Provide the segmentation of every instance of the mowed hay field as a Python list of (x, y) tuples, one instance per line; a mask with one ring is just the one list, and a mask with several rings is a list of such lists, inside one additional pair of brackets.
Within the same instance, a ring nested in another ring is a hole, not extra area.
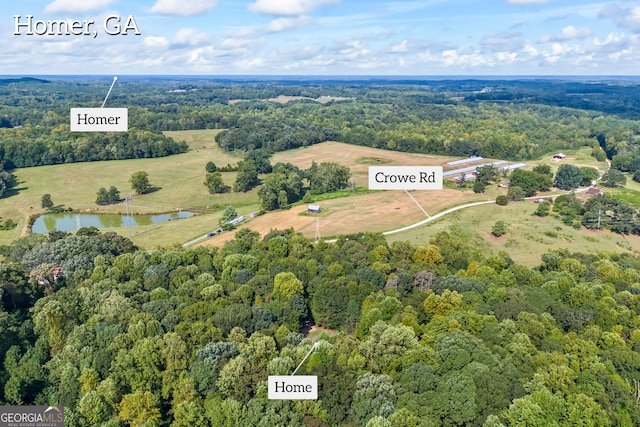
[[(362, 232), (381, 232), (402, 227), (423, 220), (426, 216), (404, 191), (383, 191), (369, 194), (323, 201), (319, 203), (322, 208), (322, 214), (315, 215), (307, 214), (307, 205), (298, 205), (286, 211), (272, 212), (256, 218), (242, 225), (238, 229), (249, 228), (264, 235), (273, 229), (285, 229), (291, 227), (312, 239), (316, 233), (316, 223), (319, 223), (321, 237), (330, 238), (343, 234)], [(429, 214), (436, 213), (449, 207), (472, 201), (487, 200), (486, 196), (450, 189), (439, 191), (410, 192), (411, 194)], [(234, 233), (224, 233), (200, 243), (219, 245), (232, 238)]]
[[(134, 171), (143, 170), (148, 172), (151, 184), (158, 189), (142, 196), (133, 195), (133, 211), (139, 214), (169, 212), (179, 210), (192, 210), (201, 213), (192, 218), (132, 228), (112, 229), (130, 238), (138, 245), (148, 248), (160, 245), (183, 243), (214, 230), (222, 210), (225, 206), (234, 206), (240, 215), (248, 216), (259, 209), (258, 188), (246, 193), (208, 194), (204, 184), (206, 161), (212, 161), (219, 166), (236, 163), (243, 157), (222, 151), (214, 141), (217, 130), (165, 132), (178, 141), (185, 141), (190, 148), (187, 153), (161, 158), (67, 164), (20, 169), (15, 172), (19, 183), (16, 189), (18, 194), (4, 200), (0, 207), (0, 218), (10, 218), (19, 223), (16, 229), (9, 231), (0, 231), (0, 244), (7, 244), (22, 235), (29, 216), (46, 213), (39, 205), (42, 194), (49, 193), (56, 205), (84, 213), (125, 213), (126, 209), (124, 203), (102, 206), (94, 204), (98, 188), (114, 185), (120, 190), (122, 197), (132, 193), (129, 178)], [(331, 200), (321, 202), (324, 211), (321, 215), (321, 234), (329, 236), (360, 231), (385, 231), (420, 220), (425, 216), (404, 192), (389, 191)], [(388, 151), (333, 142), (328, 142), (309, 147), (276, 154), (271, 162), (290, 162), (302, 168), (308, 168), (314, 159), (317, 163), (332, 161), (351, 167), (357, 185), (366, 185), (368, 164), (403, 165), (440, 165), (452, 158)], [(298, 214), (306, 209), (306, 204), (287, 211), (269, 213), (246, 224), (263, 234), (274, 228), (297, 228), (312, 238), (315, 234), (315, 217)], [(478, 197), (455, 190), (444, 190), (440, 192), (412, 192), (413, 196), (431, 213)], [(235, 179), (235, 172), (223, 173), (224, 182), (231, 187)], [(217, 239), (225, 240), (233, 237), (233, 233), (225, 233)]]
[(456, 157), (408, 153), (358, 146), (337, 142), (325, 142), (320, 144), (277, 153), (272, 157), (272, 164), (279, 163), (290, 163), (302, 169), (308, 169), (314, 160), (317, 164), (325, 162), (334, 162), (350, 167), (352, 174), (352, 181), (359, 186), (366, 186), (368, 182), (368, 167), (372, 165), (397, 166), (440, 166), (448, 161), (457, 159)]
[[(283, 229), (291, 227), (309, 237), (313, 238), (316, 234), (316, 223), (318, 222), (320, 235), (324, 238), (331, 238), (339, 235), (366, 231), (381, 232), (399, 228), (425, 219), (426, 215), (404, 191), (382, 191), (368, 194), (336, 199), (325, 200), (318, 202), (324, 211), (318, 215), (310, 215), (306, 213), (307, 205), (300, 205), (285, 211), (272, 212), (254, 219), (244, 224), (238, 228), (251, 228), (263, 235), (274, 229)], [(359, 186), (368, 186), (368, 166), (373, 165), (406, 166), (440, 166), (455, 157), (405, 153), (351, 145), (337, 142), (326, 142), (308, 147), (277, 153), (272, 157), (272, 163), (290, 163), (304, 169), (309, 168), (314, 160), (318, 164), (325, 162), (335, 162), (350, 167), (353, 181)], [(448, 188), (438, 191), (411, 191), (411, 195), (430, 215), (456, 205), (495, 198), (498, 193), (495, 189), (482, 194)], [(199, 243), (219, 245), (232, 238), (234, 233), (224, 233)]]
[[(543, 254), (553, 249), (565, 248), (571, 252), (584, 252), (595, 253), (601, 251), (640, 253), (640, 236), (627, 236), (604, 231), (591, 231), (584, 228), (577, 230), (570, 226), (564, 225), (559, 218), (552, 216), (542, 218), (532, 215), (538, 205), (531, 201), (522, 201), (520, 202), (511, 202), (506, 206), (491, 204), (477, 206), (457, 211), (434, 222), (408, 231), (387, 236), (389, 242), (406, 240), (415, 245), (426, 244), (436, 234), (441, 231), (459, 233), (467, 237), (468, 241), (486, 255), (505, 249), (514, 261), (531, 266), (539, 265)], [(504, 221), (508, 227), (506, 234), (498, 238), (491, 234), (492, 227), (498, 219)]]
[[(233, 205), (240, 215), (247, 217), (259, 209), (258, 188), (246, 193), (208, 194), (204, 184), (206, 161), (212, 161), (219, 166), (236, 163), (243, 157), (220, 150), (214, 139), (218, 130), (166, 132), (177, 141), (186, 141), (190, 148), (187, 153), (163, 158), (67, 164), (15, 170), (18, 181), (17, 194), (3, 200), (0, 206), (0, 216), (19, 222), (18, 228), (10, 231), (0, 231), (0, 244), (8, 244), (22, 234), (29, 216), (45, 212), (39, 207), (42, 194), (50, 193), (56, 205), (73, 208), (75, 212), (100, 213), (125, 213), (124, 203), (100, 207), (94, 203), (99, 187), (117, 186), (123, 197), (132, 193), (128, 179), (134, 171), (148, 171), (151, 183), (157, 190), (141, 196), (133, 196), (134, 213), (157, 213), (191, 209), (199, 214), (192, 218), (132, 228), (118, 228), (114, 230), (130, 238), (140, 247), (151, 248), (155, 246), (185, 243), (214, 230), (224, 207)], [(263, 235), (274, 229), (294, 228), (313, 239), (318, 221), (321, 238), (330, 238), (343, 234), (365, 231), (382, 232), (402, 227), (424, 219), (425, 214), (404, 191), (380, 191), (318, 202), (324, 211), (318, 215), (306, 214), (306, 203), (284, 211), (271, 212), (248, 221), (239, 227), (249, 227)], [(409, 240), (417, 244), (427, 242), (431, 235), (464, 217), (470, 221), (481, 221), (482, 227), (474, 223), (469, 228), (468, 235), (486, 245), (485, 239), (495, 250), (507, 248), (517, 256), (539, 260), (537, 253), (566, 240), (576, 243), (576, 250), (588, 245), (578, 243), (583, 233), (567, 227), (565, 233), (576, 233), (565, 238), (536, 237), (544, 231), (534, 232), (536, 224), (528, 224), (534, 219), (528, 215), (526, 221), (513, 213), (504, 213), (507, 223), (524, 224), (518, 232), (516, 227), (503, 240), (487, 237), (492, 225), (498, 218), (496, 212), (506, 212), (529, 203), (511, 205), (501, 211), (484, 211), (495, 206), (477, 207), (455, 213), (433, 224), (390, 236), (390, 240)], [(332, 142), (275, 154), (271, 163), (289, 162), (301, 168), (308, 168), (314, 160), (318, 163), (332, 161), (348, 166), (352, 171), (352, 180), (359, 186), (367, 186), (368, 166), (373, 165), (440, 165), (454, 158), (450, 157), (397, 152)], [(485, 194), (475, 194), (471, 191), (455, 189), (448, 183), (443, 191), (411, 191), (411, 196), (431, 215), (453, 206), (484, 200), (493, 200), (505, 191), (491, 186)], [(596, 240), (588, 246), (615, 249), (620, 236), (612, 235), (609, 239)], [(220, 245), (234, 237), (235, 232), (227, 232), (199, 243)], [(233, 186), (235, 172), (222, 173), (226, 185)], [(555, 219), (548, 228), (553, 232), (555, 226), (563, 226)], [(627, 239), (635, 249), (636, 241)], [(473, 234), (480, 229), (485, 230), (478, 235)]]

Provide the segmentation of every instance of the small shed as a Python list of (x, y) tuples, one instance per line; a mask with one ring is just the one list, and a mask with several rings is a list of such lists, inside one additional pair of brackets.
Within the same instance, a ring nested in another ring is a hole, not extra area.
[(316, 204), (311, 204), (309, 205), (308, 206), (308, 212), (311, 213), (316, 213), (316, 214), (321, 212), (321, 206)]
[(604, 194), (602, 190), (599, 189), (594, 187), (589, 187), (591, 188), (587, 189), (586, 194), (592, 196), (600, 196)]
[(562, 153), (557, 153), (553, 155), (553, 159), (557, 160), (561, 160), (567, 157), (566, 156), (566, 155)]

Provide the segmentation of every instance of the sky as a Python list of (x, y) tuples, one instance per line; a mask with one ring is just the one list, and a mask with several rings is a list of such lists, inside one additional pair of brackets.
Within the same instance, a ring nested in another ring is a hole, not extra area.
[[(370, 75), (434, 76), (451, 75), (488, 76), (501, 75), (640, 75), (640, 1), (512, 0), (398, 0), (394, 1), (320, 0), (1, 0), (0, 5), (0, 75), (90, 74), (197, 75)], [(63, 28), (77, 34), (55, 34)]]

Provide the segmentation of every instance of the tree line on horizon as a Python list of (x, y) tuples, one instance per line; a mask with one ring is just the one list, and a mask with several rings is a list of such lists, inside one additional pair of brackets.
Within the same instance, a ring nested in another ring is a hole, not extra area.
[[(543, 82), (495, 82), (489, 99), (470, 96), (483, 82), (419, 82), (339, 85), (334, 82), (306, 84), (295, 83), (274, 85), (270, 83), (232, 84), (217, 81), (183, 82), (155, 80), (128, 83), (127, 92), (114, 94), (111, 103), (129, 105), (130, 132), (122, 134), (71, 134), (68, 130), (68, 108), (60, 104), (61, 99), (76, 106), (91, 105), (100, 95), (99, 83), (23, 81), (2, 86), (0, 93), (0, 158), (7, 168), (84, 161), (163, 156), (183, 152), (187, 147), (163, 136), (161, 131), (196, 129), (227, 129), (216, 136), (220, 146), (231, 151), (251, 151), (259, 149), (275, 152), (331, 140), (353, 144), (400, 151), (465, 156), (471, 155), (518, 160), (537, 158), (550, 152), (586, 146), (601, 147), (610, 159), (637, 150), (640, 126), (606, 104), (604, 95), (592, 98), (603, 102), (584, 105), (570, 100), (578, 97), (564, 96), (570, 101), (560, 103), (561, 96), (576, 88), (568, 83), (549, 85)], [(281, 104), (264, 100), (279, 94), (315, 97), (325, 94), (350, 98), (325, 104), (303, 100)], [(537, 91), (535, 97), (498, 98), (510, 91), (530, 92), (533, 87)], [(612, 87), (602, 89), (606, 95), (626, 99), (626, 95)], [(230, 99), (243, 99), (247, 101), (229, 104)], [(634, 93), (636, 86), (627, 84), (626, 89)]]

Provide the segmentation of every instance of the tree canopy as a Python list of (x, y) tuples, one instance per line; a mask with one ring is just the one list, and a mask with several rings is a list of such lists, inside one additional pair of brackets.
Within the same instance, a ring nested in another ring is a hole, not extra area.
[[(538, 267), (528, 268), (505, 257), (474, 252), (468, 241), (447, 232), (438, 233), (428, 245), (388, 244), (380, 234), (363, 233), (316, 244), (292, 230), (273, 230), (262, 238), (244, 228), (222, 247), (136, 249), (126, 238), (89, 229), (73, 235), (26, 239), (3, 249), (6, 259), (0, 261), (1, 310), (0, 352), (5, 370), (0, 379), (0, 403), (30, 405), (41, 401), (65, 405), (65, 416), (79, 425), (128, 423), (134, 425), (165, 422), (174, 425), (355, 425), (536, 425), (571, 424), (620, 425), (640, 419), (632, 378), (638, 375), (638, 273), (640, 262), (630, 254), (589, 255), (558, 250), (544, 254)], [(316, 342), (316, 347), (298, 373), (318, 376), (320, 399), (310, 406), (266, 399), (266, 377), (290, 374)], [(304, 334), (311, 323), (324, 328), (312, 338)]]
[(554, 186), (561, 189), (566, 190), (570, 190), (578, 188), (583, 178), (583, 174), (581, 169), (575, 165), (567, 164), (562, 164), (556, 173), (554, 181)]
[(145, 171), (137, 171), (131, 175), (129, 182), (131, 183), (132, 188), (136, 193), (140, 195), (145, 193), (151, 186), (148, 173)]

